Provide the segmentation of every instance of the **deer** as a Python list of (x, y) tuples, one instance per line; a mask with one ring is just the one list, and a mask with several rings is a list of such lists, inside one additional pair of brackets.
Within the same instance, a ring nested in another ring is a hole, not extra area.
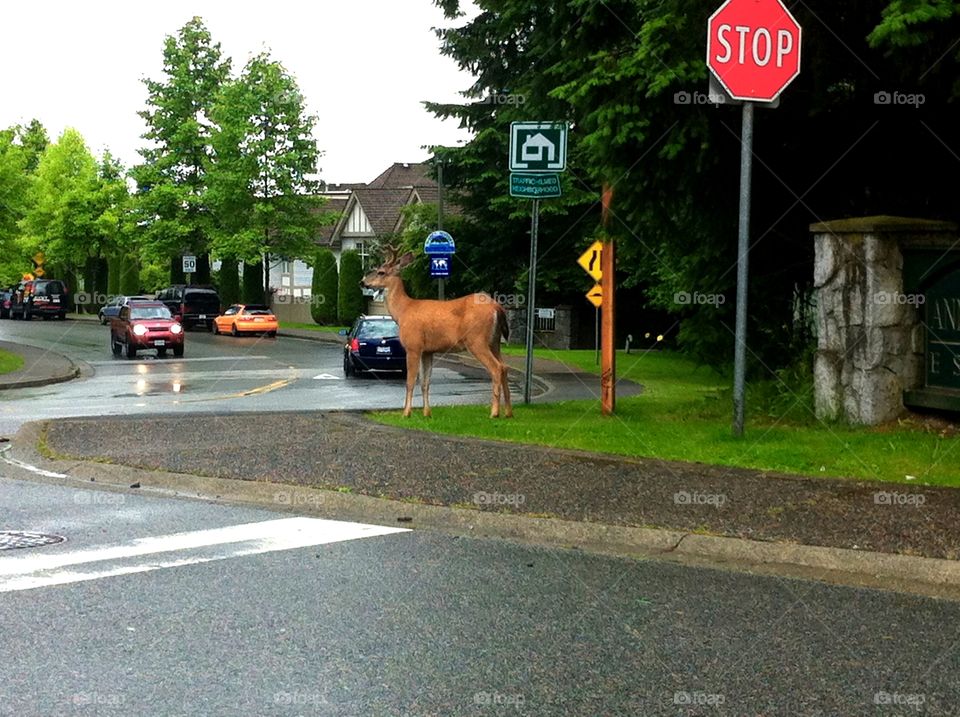
[(396, 248), (386, 246), (384, 263), (364, 276), (360, 284), (366, 288), (384, 290), (387, 311), (398, 324), (400, 341), (406, 351), (407, 377), (403, 417), (411, 417), (414, 388), (419, 372), (423, 402), (423, 417), (430, 417), (429, 390), (434, 353), (466, 350), (480, 362), (490, 375), (492, 386), (491, 419), (500, 416), (502, 394), (504, 417), (512, 417), (513, 413), (507, 377), (507, 367), (501, 357), (500, 340), (509, 336), (506, 312), (500, 304), (484, 292), (448, 300), (421, 300), (410, 298), (399, 273), (414, 260), (414, 254), (408, 253), (398, 258)]

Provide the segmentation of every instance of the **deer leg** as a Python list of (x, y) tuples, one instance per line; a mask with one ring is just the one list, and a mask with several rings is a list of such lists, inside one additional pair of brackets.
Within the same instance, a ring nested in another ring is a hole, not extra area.
[(412, 410), (412, 401), (414, 389), (419, 371), (420, 361), (420, 354), (412, 352), (408, 350), (406, 357), (407, 369), (406, 388), (406, 392), (403, 413), (403, 417), (410, 417)]
[(492, 382), (492, 400), (490, 418), (498, 418), (500, 409), (500, 396), (504, 381), (503, 382), (505, 368), (501, 361), (496, 358), (493, 353), (488, 347), (484, 347), (485, 350), (472, 352), (475, 358), (485, 367), (489, 374)]
[(423, 353), (421, 360), (422, 364), (421, 373), (421, 388), (423, 400), (423, 413), (424, 417), (431, 417), (431, 411), (429, 401), (429, 390), (432, 371), (433, 357), (433, 353)]
[(500, 365), (500, 372), (501, 390), (504, 409), (504, 417), (508, 418), (513, 417), (512, 404), (510, 390), (508, 382), (508, 368), (501, 355), (499, 341), (490, 348), (494, 357)]

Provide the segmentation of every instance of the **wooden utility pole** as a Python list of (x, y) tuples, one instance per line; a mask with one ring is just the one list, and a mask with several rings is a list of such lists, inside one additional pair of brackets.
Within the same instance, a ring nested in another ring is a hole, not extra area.
[[(603, 415), (612, 415), (615, 410), (615, 386), (616, 382), (615, 359), (615, 267), (614, 244), (611, 236), (605, 232), (605, 239), (601, 256), (602, 277), (601, 282), (602, 291), (601, 360), (601, 406)], [(605, 183), (602, 195), (602, 223), (605, 230), (608, 226), (610, 207), (613, 195), (613, 188)]]

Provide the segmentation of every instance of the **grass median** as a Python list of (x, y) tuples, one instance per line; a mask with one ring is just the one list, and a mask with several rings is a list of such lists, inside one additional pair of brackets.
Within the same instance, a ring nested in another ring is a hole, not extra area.
[[(382, 423), (418, 430), (623, 455), (731, 466), (810, 476), (870, 479), (924, 485), (960, 486), (960, 432), (955, 424), (915, 417), (875, 429), (820, 422), (812, 415), (810, 393), (783, 391), (779, 401), (770, 401), (770, 384), (751, 387), (745, 436), (739, 440), (731, 434), (732, 408), (728, 379), (673, 352), (617, 353), (617, 377), (643, 383), (644, 394), (618, 400), (615, 417), (602, 417), (598, 401), (576, 401), (526, 406), (515, 400), (515, 417), (510, 420), (491, 420), (479, 406), (433, 407), (433, 417), (425, 420), (418, 411), (408, 420), (398, 412), (375, 412), (372, 417)], [(562, 361), (585, 372), (598, 374), (594, 351), (537, 351), (536, 356)], [(511, 348), (508, 353), (524, 353)]]
[(6, 351), (0, 350), (0, 375), (7, 374), (18, 370), (23, 367), (24, 361), (22, 357), (16, 354)]

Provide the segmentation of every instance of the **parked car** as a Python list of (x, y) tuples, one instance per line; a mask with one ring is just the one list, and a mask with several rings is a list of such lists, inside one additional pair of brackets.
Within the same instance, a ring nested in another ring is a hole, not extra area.
[(159, 291), (156, 296), (157, 300), (163, 302), (180, 322), (185, 329), (198, 325), (210, 327), (214, 318), (221, 313), (221, 305), (219, 296), (214, 288), (206, 286), (175, 285)]
[(181, 358), (184, 354), (184, 331), (182, 325), (173, 316), (168, 308), (160, 301), (132, 301), (120, 309), (118, 316), (111, 320), (110, 346), (114, 355), (118, 356), (125, 353), (128, 358), (135, 358), (138, 350), (156, 349), (158, 356), (163, 357), (168, 349), (172, 349), (174, 355)]
[(107, 325), (111, 319), (118, 316), (121, 308), (126, 305), (131, 301), (155, 301), (154, 297), (144, 296), (135, 296), (115, 295), (104, 306), (99, 309), (98, 314), (99, 321), (103, 325)]
[(406, 352), (399, 339), (399, 328), (393, 317), (378, 315), (360, 316), (350, 331), (341, 332), (348, 337), (344, 349), (343, 371), (347, 377), (370, 371), (399, 371), (402, 377), (406, 377)]
[(29, 320), (35, 316), (40, 316), (45, 319), (51, 317), (64, 320), (69, 307), (67, 288), (63, 281), (52, 279), (33, 279), (21, 282), (12, 295), (10, 307), (10, 318), (20, 318)]
[(245, 333), (263, 333), (272, 337), (276, 336), (279, 325), (276, 317), (267, 305), (243, 304), (236, 304), (231, 306), (219, 316), (215, 317), (211, 325), (211, 331), (215, 334), (228, 332), (235, 336)]
[(10, 318), (10, 308), (14, 292), (14, 288), (0, 289), (0, 319), (6, 319)]

